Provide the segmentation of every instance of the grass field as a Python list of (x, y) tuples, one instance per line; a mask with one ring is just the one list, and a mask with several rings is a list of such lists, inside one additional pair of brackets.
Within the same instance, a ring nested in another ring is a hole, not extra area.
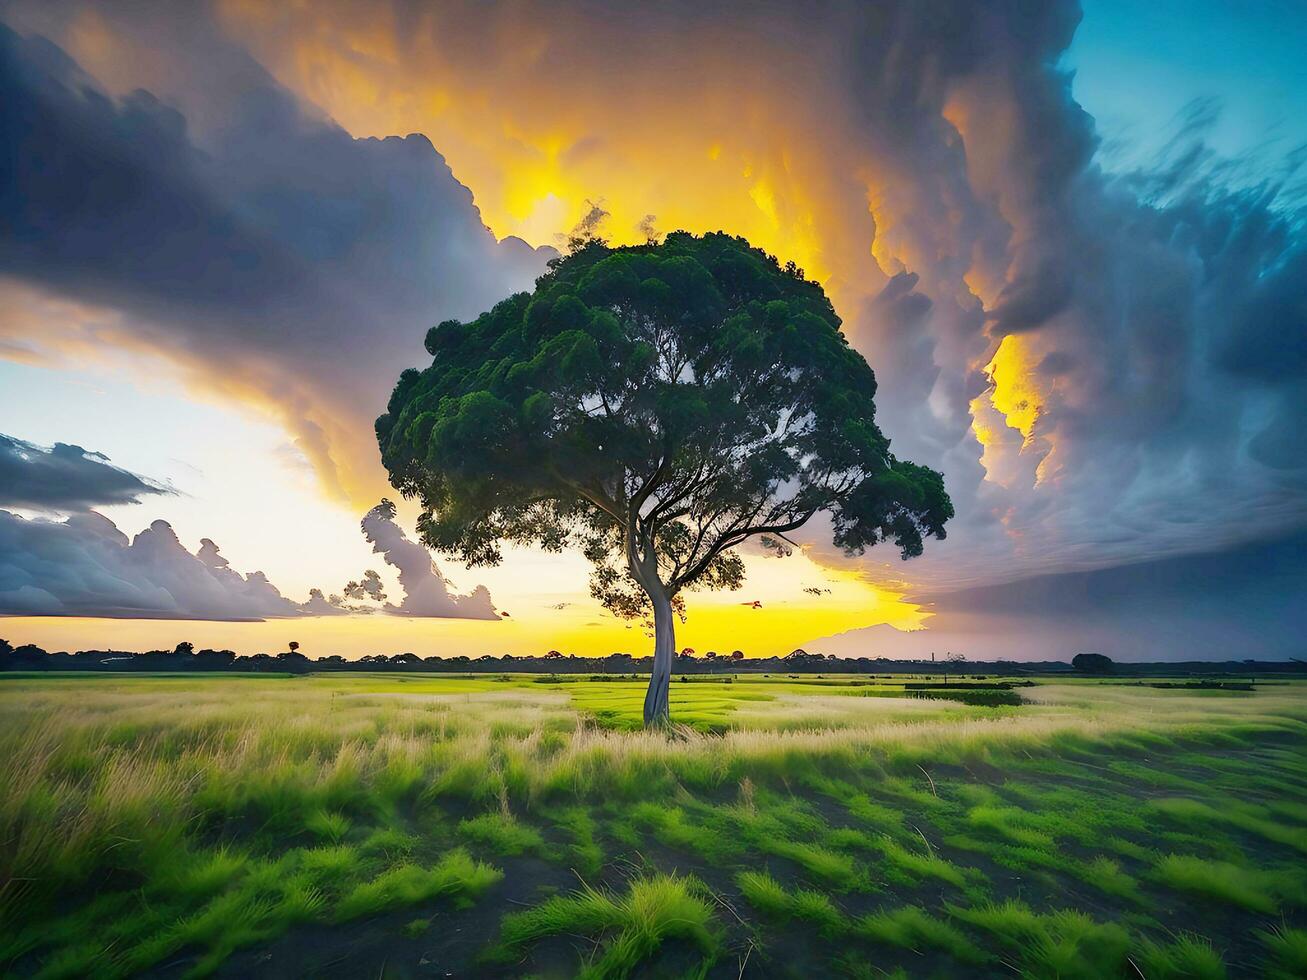
[(200, 676), (0, 676), (0, 968), (15, 976), (758, 976), (1307, 977), (1307, 684), (1259, 684), (1254, 692), (1169, 690), (1122, 684), (1057, 681), (958, 700), (907, 696), (901, 679), (709, 677), (673, 681), (672, 717), (686, 726), (673, 737), (638, 731), (643, 684), (599, 677)]

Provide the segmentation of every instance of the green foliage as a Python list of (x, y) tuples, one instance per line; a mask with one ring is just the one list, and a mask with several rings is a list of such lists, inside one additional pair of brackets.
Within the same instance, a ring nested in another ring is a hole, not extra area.
[(861, 937), (880, 943), (915, 950), (934, 948), (948, 953), (963, 963), (982, 963), (989, 957), (955, 927), (932, 916), (919, 907), (909, 906), (889, 911), (884, 911), (864, 916), (853, 925), (854, 932)]
[(742, 872), (736, 876), (735, 883), (747, 901), (764, 914), (776, 919), (793, 918), (810, 922), (826, 935), (833, 935), (845, 930), (846, 926), (843, 914), (824, 893), (809, 889), (787, 890), (766, 872)]
[(383, 827), (375, 830), (361, 843), (360, 850), (365, 855), (381, 857), (388, 861), (404, 860), (409, 857), (419, 842), (414, 835), (396, 827)]
[(915, 950), (935, 948), (946, 952), (963, 962), (978, 963), (986, 959), (985, 955), (957, 928), (928, 914), (922, 908), (910, 906), (866, 915), (852, 922), (824, 893), (809, 889), (787, 889), (767, 872), (746, 871), (736, 875), (735, 882), (746, 901), (766, 917), (775, 920), (795, 919), (810, 923), (827, 937), (847, 934), (881, 944)]
[(911, 883), (933, 878), (960, 887), (964, 884), (965, 876), (954, 864), (934, 854), (911, 850), (887, 838), (883, 838), (877, 844), (877, 848), (886, 858), (891, 868)]
[(577, 871), (589, 875), (598, 874), (603, 868), (604, 852), (597, 840), (597, 823), (589, 810), (579, 805), (549, 810), (541, 814), (571, 835), (573, 842), (567, 851)]
[(1227, 824), (1259, 835), (1269, 840), (1286, 845), (1307, 855), (1307, 828), (1288, 826), (1272, 817), (1270, 811), (1239, 800), (1224, 801), (1219, 808), (1194, 799), (1173, 797), (1149, 801), (1150, 808), (1176, 824), (1200, 833), (1212, 825)]
[(307, 876), (317, 887), (330, 891), (337, 890), (357, 877), (362, 860), (359, 850), (346, 846), (329, 846), (312, 848), (300, 852), (300, 865)]
[(1133, 878), (1121, 870), (1119, 861), (1100, 855), (1078, 869), (1080, 878), (1106, 894), (1125, 899), (1138, 900), (1138, 887)]
[(168, 888), (185, 897), (196, 899), (205, 898), (220, 891), (241, 874), (249, 859), (248, 855), (236, 852), (228, 847), (220, 847), (210, 852), (180, 857), (174, 864), (167, 866), (165, 874)]
[(350, 827), (350, 820), (342, 814), (321, 810), (315, 810), (306, 818), (305, 827), (309, 832), (332, 843), (337, 843), (343, 839)]
[(795, 862), (816, 879), (840, 891), (849, 890), (858, 880), (858, 873), (854, 862), (847, 856), (815, 844), (782, 839), (764, 840), (759, 842), (765, 852)]
[(737, 587), (744, 567), (730, 549), (753, 534), (774, 535), (796, 528), (821, 509), (830, 513), (837, 545), (854, 552), (892, 539), (906, 556), (920, 554), (924, 536), (941, 536), (953, 511), (938, 473), (895, 458), (875, 421), (875, 379), (869, 366), (840, 333), (840, 322), (820, 286), (736, 237), (674, 232), (664, 243), (612, 249), (596, 241), (553, 263), (532, 294), (516, 294), (468, 324), (447, 320), (427, 333), (428, 369), (404, 371), (376, 428), (384, 463), (396, 488), (422, 501), (421, 537), (431, 548), (473, 565), (499, 562), (504, 541), (555, 550), (578, 542), (595, 565), (592, 590), (613, 612), (630, 617), (647, 610), (646, 592), (657, 579), (671, 598), (691, 587)]

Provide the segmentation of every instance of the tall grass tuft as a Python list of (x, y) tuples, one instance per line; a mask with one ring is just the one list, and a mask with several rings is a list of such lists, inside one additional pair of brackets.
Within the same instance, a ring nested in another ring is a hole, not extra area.
[(511, 959), (530, 943), (549, 936), (576, 935), (595, 937), (600, 944), (594, 958), (581, 969), (579, 976), (593, 978), (625, 978), (643, 960), (651, 956), (667, 939), (680, 938), (690, 941), (700, 952), (704, 969), (716, 959), (720, 946), (719, 931), (712, 906), (697, 878), (668, 875), (634, 879), (623, 896), (586, 887), (571, 896), (556, 896), (533, 908), (503, 917), (499, 957)]
[(389, 869), (370, 881), (361, 883), (342, 896), (335, 910), (335, 917), (342, 921), (421, 903), (439, 897), (474, 898), (501, 879), (502, 872), (488, 865), (474, 861), (466, 852), (459, 850), (448, 854), (432, 867), (425, 868), (410, 864), (403, 864)]

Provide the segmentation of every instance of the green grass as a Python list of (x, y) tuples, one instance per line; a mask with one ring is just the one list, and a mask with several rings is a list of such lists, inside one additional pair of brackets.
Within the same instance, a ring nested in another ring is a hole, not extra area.
[(427, 868), (406, 864), (391, 867), (372, 880), (360, 883), (342, 897), (335, 910), (335, 917), (342, 921), (426, 902), (436, 897), (451, 896), (463, 898), (474, 898), (502, 878), (502, 872), (490, 866), (473, 861), (465, 852), (455, 851), (445, 856), (434, 866)]
[(777, 919), (792, 918), (803, 920), (812, 924), (824, 935), (833, 935), (846, 929), (844, 915), (834, 905), (827, 895), (819, 891), (808, 889), (788, 890), (765, 872), (742, 872), (734, 879), (744, 899), (764, 914)]
[(305, 827), (311, 834), (333, 843), (337, 843), (343, 839), (350, 829), (351, 824), (348, 818), (342, 814), (321, 810), (315, 810), (309, 814), (305, 822)]
[(911, 950), (936, 949), (947, 953), (960, 963), (977, 964), (988, 960), (988, 955), (955, 925), (931, 915), (919, 907), (909, 906), (864, 916), (854, 924), (853, 930), (856, 935), (877, 943)]
[(1196, 980), (1222, 980), (1228, 975), (1222, 957), (1204, 937), (1185, 934), (1171, 942), (1155, 943), (1147, 940), (1141, 947), (1138, 964), (1144, 972), (1145, 976), (1159, 980), (1180, 980), (1187, 977)]
[(1266, 955), (1265, 966), (1268, 977), (1287, 979), (1307, 977), (1307, 929), (1281, 926), (1268, 928), (1260, 933)]
[(542, 811), (541, 815), (570, 836), (571, 842), (565, 850), (573, 868), (583, 874), (596, 875), (602, 870), (604, 863), (604, 850), (597, 840), (598, 824), (590, 810), (581, 806), (568, 806)]
[[(1268, 807), (1254, 806), (1237, 799), (1225, 800), (1219, 807), (1184, 797), (1159, 799), (1148, 802), (1151, 810), (1178, 825), (1200, 833), (1213, 827), (1229, 826), (1253, 833), (1307, 855), (1307, 826), (1302, 826), (1302, 814), (1297, 812), (1297, 826), (1288, 823)], [(1289, 808), (1286, 813), (1295, 814), (1295, 809)]]
[(461, 836), (501, 856), (512, 856), (530, 852), (539, 854), (545, 851), (545, 842), (539, 831), (518, 821), (510, 815), (495, 812), (464, 820), (459, 824), (458, 831)]
[(641, 961), (653, 954), (668, 939), (686, 939), (700, 951), (700, 968), (705, 969), (715, 960), (720, 946), (719, 933), (713, 906), (696, 878), (660, 875), (633, 880), (623, 895), (587, 887), (569, 896), (556, 896), (531, 909), (506, 915), (502, 923), (500, 946), (494, 953), (495, 958), (510, 960), (529, 944), (547, 937), (565, 935), (594, 937), (599, 941), (596, 951), (579, 975), (590, 979), (627, 977)]
[(1271, 976), (1303, 976), (1307, 962), (1307, 685), (1294, 683), (1243, 694), (1058, 681), (1020, 689), (1023, 704), (992, 707), (902, 696), (903, 686), (864, 678), (699, 678), (673, 682), (673, 716), (687, 726), (670, 736), (637, 731), (643, 685), (628, 680), (500, 676), (0, 677), (0, 971), (7, 975), (124, 977), (169, 966), (169, 973), (241, 975), (267, 947), (287, 937), (312, 972), (360, 944), (399, 971), (416, 972), (424, 954), (472, 975), (487, 954), (508, 974), (679, 975), (752, 969), (820, 975), (964, 975), (1216, 977), (1255, 967)]
[(951, 911), (955, 918), (988, 935), (1000, 949), (1003, 955), (1015, 958), (1024, 973), (1033, 975), (1063, 978), (1067, 980), (1089, 980), (1121, 974), (1130, 949), (1130, 937), (1125, 929), (1114, 923), (1102, 923), (1077, 910), (1063, 910), (1047, 913), (1036, 912), (1020, 901), (1011, 900), (972, 909), (955, 908)]
[(1268, 914), (1277, 912), (1285, 900), (1295, 905), (1307, 905), (1307, 886), (1301, 869), (1266, 870), (1240, 866), (1229, 862), (1206, 860), (1195, 856), (1170, 854), (1164, 857), (1157, 863), (1154, 874), (1157, 879), (1171, 888), (1210, 900)]

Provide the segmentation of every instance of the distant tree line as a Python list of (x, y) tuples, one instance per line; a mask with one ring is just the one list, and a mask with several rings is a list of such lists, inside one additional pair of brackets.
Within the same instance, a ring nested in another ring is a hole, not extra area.
[[(367, 655), (353, 660), (339, 655), (308, 657), (292, 641), (284, 652), (239, 655), (230, 650), (196, 649), (191, 642), (180, 642), (174, 649), (139, 652), (104, 650), (49, 652), (31, 643), (15, 647), (0, 638), (0, 671), (29, 671), (297, 673), (320, 672), (621, 674), (649, 674), (654, 657), (616, 653), (600, 657), (580, 657), (553, 650), (541, 655), (421, 657), (413, 653)], [(1245, 660), (1218, 662), (1194, 661), (1179, 663), (1116, 663), (1101, 654), (1078, 655), (1070, 664), (1064, 661), (1020, 662), (1000, 661), (968, 662), (955, 655), (938, 661), (894, 660), (881, 657), (842, 658), (798, 649), (784, 656), (747, 659), (742, 651), (697, 653), (688, 647), (674, 657), (675, 674), (903, 674), (1016, 676), (1034, 674), (1149, 676), (1307, 674), (1307, 663)]]

